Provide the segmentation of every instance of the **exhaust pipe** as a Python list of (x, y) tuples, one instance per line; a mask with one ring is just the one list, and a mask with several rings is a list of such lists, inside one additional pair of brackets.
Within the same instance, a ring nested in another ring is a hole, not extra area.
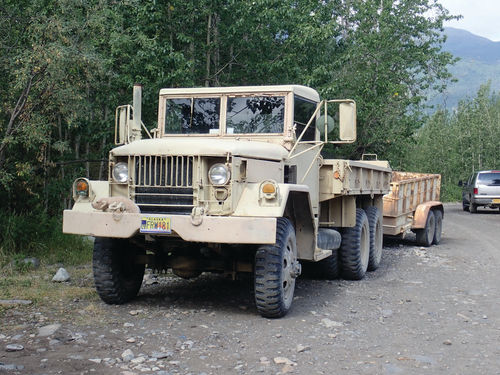
[(142, 116), (142, 88), (143, 88), (142, 84), (136, 83), (133, 87), (133, 114), (132, 133), (131, 131), (133, 140), (138, 140), (142, 138), (141, 130)]

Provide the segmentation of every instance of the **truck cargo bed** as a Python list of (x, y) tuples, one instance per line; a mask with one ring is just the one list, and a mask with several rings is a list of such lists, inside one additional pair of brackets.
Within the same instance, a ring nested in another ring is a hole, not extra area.
[(377, 194), (387, 194), (390, 188), (391, 174), (391, 170), (387, 162), (383, 161), (359, 161), (335, 159), (328, 159), (323, 161), (320, 171), (320, 202), (340, 196), (350, 195)]

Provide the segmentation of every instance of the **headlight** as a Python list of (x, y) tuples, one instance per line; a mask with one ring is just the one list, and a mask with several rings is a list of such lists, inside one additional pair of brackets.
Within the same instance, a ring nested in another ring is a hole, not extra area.
[(112, 174), (115, 181), (120, 183), (124, 183), (128, 181), (128, 168), (127, 164), (123, 162), (119, 162), (114, 166)]
[(217, 186), (224, 185), (229, 181), (230, 177), (230, 172), (226, 165), (219, 163), (220, 164), (215, 164), (210, 168), (209, 173), (209, 179), (212, 184)]

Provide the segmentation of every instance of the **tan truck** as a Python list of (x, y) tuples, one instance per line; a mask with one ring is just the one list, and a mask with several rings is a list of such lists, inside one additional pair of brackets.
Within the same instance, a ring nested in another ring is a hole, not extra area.
[(439, 201), (440, 197), (441, 176), (438, 174), (432, 174), (409, 172), (402, 172), (394, 171), (392, 174), (390, 193), (384, 196), (383, 201), (383, 213), (384, 235), (403, 238), (408, 232), (413, 231), (416, 235), (416, 240), (418, 244), (427, 247), (440, 242), (442, 233), (442, 223), (444, 215), (443, 204)]
[(361, 279), (367, 270), (375, 270), (380, 263), (382, 248), (382, 196), (390, 191), (391, 170), (387, 162), (323, 159), (321, 152), (325, 144), (352, 143), (356, 138), (356, 106), (353, 100), (321, 100), (316, 90), (299, 85), (214, 88), (162, 89), (159, 96), (158, 126), (150, 133), (141, 122), (141, 86), (135, 85), (133, 105), (118, 107), (116, 114), (115, 141), (117, 145), (109, 154), (109, 177), (107, 181), (90, 181), (81, 177), (73, 183), (74, 207), (64, 211), (63, 232), (95, 236), (93, 267), (96, 289), (102, 300), (111, 304), (122, 304), (135, 297), (140, 289), (146, 264), (153, 269), (170, 270), (179, 277), (190, 278), (205, 272), (225, 273), (234, 277), (241, 273), (253, 273), (256, 308), (262, 316), (274, 318), (284, 316), (291, 307), (296, 280), (304, 263), (314, 268), (317, 277)]

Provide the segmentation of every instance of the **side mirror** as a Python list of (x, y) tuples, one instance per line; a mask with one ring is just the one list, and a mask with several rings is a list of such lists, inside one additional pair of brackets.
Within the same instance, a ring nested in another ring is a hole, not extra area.
[(353, 101), (346, 101), (339, 104), (339, 137), (341, 141), (354, 142), (356, 139), (356, 103)]
[(129, 120), (132, 116), (131, 109), (131, 105), (118, 106), (115, 113), (115, 145), (122, 145), (128, 143), (129, 127)]

